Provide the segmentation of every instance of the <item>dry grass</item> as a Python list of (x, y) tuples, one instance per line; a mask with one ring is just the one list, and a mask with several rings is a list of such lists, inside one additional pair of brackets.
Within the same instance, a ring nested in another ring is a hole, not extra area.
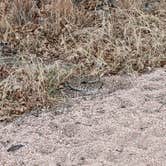
[(101, 73), (110, 73), (114, 74), (128, 72), (143, 72), (150, 67), (163, 67), (166, 63), (166, 2), (162, 0), (159, 2), (152, 0), (147, 4), (145, 0), (138, 1), (134, 0), (122, 0), (117, 2), (117, 8), (109, 8), (106, 5), (103, 10), (89, 11), (72, 4), (70, 0), (60, 1), (43, 1), (39, 4), (35, 4), (33, 0), (17, 0), (9, 1), (0, 2), (1, 9), (0, 26), (0, 39), (9, 43), (10, 47), (17, 49), (17, 55), (18, 63), (12, 65), (0, 64), (0, 115), (3, 119), (9, 116), (18, 115), (37, 107), (50, 106), (59, 100), (58, 98), (59, 88), (71, 75), (81, 73)]

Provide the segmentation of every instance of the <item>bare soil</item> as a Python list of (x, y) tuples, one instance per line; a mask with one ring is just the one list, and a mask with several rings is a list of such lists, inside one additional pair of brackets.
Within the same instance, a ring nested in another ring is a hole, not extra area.
[(78, 97), (72, 98), (64, 105), (50, 111), (42, 111), (37, 115), (37, 111), (25, 114), (9, 123), (0, 123), (0, 165), (5, 166), (90, 166), (162, 166), (166, 165), (166, 69), (156, 69), (155, 71), (141, 75), (123, 76), (114, 76), (103, 78), (104, 82), (104, 86), (99, 93), (93, 95), (83, 96), (79, 95)]

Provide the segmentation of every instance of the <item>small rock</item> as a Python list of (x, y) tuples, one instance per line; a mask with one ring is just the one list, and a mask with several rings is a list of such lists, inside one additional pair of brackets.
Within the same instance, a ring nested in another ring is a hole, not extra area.
[(8, 147), (7, 152), (12, 152), (18, 150), (23, 147), (25, 146), (21, 144), (16, 144), (18, 145), (12, 145), (9, 149)]

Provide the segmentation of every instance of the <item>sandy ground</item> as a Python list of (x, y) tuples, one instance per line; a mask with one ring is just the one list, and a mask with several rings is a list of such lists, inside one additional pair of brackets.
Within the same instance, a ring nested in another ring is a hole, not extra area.
[[(166, 69), (157, 69), (151, 73), (140, 76), (124, 77), (116, 76), (104, 79), (105, 84), (103, 89), (96, 95), (78, 97), (73, 99), (63, 106), (48, 112), (44, 111), (37, 116), (35, 112), (25, 115), (17, 119), (10, 123), (0, 123), (0, 166), (165, 166), (166, 164)], [(19, 148), (13, 146), (22, 144), (23, 146)]]

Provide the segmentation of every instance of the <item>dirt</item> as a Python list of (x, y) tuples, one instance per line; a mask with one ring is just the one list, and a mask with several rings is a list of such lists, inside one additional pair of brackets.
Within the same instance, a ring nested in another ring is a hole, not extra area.
[(34, 112), (28, 113), (20, 117), (9, 123), (0, 123), (0, 165), (5, 166), (92, 166), (162, 166), (166, 165), (166, 69), (156, 69), (155, 71), (141, 75), (123, 76), (111, 76), (103, 79), (104, 87), (97, 94), (84, 96), (79, 95), (78, 97), (70, 98), (66, 104), (50, 111), (40, 111), (40, 113)]

